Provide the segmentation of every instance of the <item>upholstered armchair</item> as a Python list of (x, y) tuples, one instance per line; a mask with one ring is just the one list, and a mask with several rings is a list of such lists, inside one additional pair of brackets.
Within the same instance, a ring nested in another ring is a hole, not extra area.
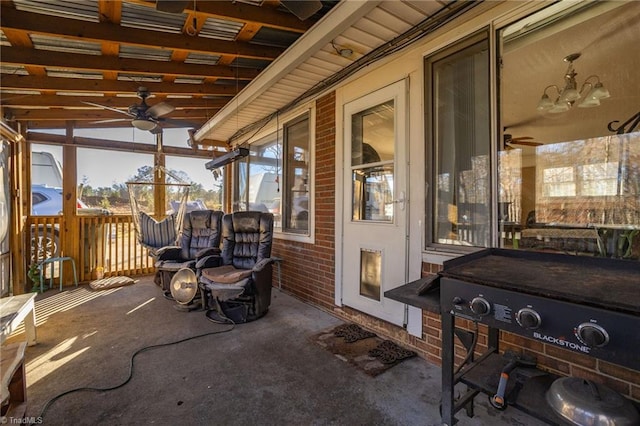
[(214, 322), (225, 323), (242, 323), (255, 320), (266, 314), (270, 306), (272, 282), (272, 262), (271, 253), (273, 233), (273, 214), (255, 211), (244, 211), (225, 215), (222, 220), (222, 248), (220, 256), (212, 256), (199, 260), (196, 265), (203, 306), (207, 307), (207, 317)]
[(221, 224), (224, 212), (211, 210), (195, 210), (185, 214), (182, 233), (179, 242), (180, 246), (168, 246), (157, 250), (155, 266), (157, 271), (156, 282), (161, 286), (166, 297), (171, 298), (170, 282), (173, 275), (182, 268), (196, 269), (196, 264), (199, 259), (209, 256), (220, 254)]

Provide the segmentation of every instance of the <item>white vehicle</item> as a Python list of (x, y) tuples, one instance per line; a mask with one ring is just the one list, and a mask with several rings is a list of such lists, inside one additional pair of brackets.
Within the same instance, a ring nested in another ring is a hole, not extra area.
[(43, 185), (51, 187), (62, 188), (62, 168), (60, 164), (56, 159), (52, 153), (44, 151), (40, 152), (34, 152), (32, 154), (32, 158), (31, 177), (32, 185)]

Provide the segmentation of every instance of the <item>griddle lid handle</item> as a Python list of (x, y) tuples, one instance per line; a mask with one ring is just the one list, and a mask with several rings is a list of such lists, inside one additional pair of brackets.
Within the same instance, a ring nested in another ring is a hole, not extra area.
[(423, 278), (423, 283), (419, 286), (418, 291), (418, 295), (424, 295), (440, 287), (440, 275), (435, 274)]

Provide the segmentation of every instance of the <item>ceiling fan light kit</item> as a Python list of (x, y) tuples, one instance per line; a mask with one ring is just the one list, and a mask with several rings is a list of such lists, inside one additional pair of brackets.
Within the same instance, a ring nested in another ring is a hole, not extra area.
[(132, 125), (138, 129), (144, 131), (150, 131), (154, 130), (157, 126), (157, 123), (154, 122), (146, 119), (140, 119), (136, 118), (131, 121)]
[[(582, 55), (579, 53), (574, 53), (565, 57), (563, 60), (569, 64), (564, 76), (565, 85), (562, 89), (556, 85), (550, 85), (545, 88), (536, 109), (542, 113), (561, 113), (567, 111), (577, 104), (581, 108), (587, 108), (599, 106), (601, 99), (605, 99), (610, 97), (610, 93), (604, 86), (597, 75), (591, 75), (584, 81), (579, 90), (576, 78), (577, 74), (572, 63)], [(552, 88), (556, 90), (555, 100), (552, 100), (547, 91)], [(581, 102), (577, 103), (580, 98)]]
[(174, 111), (175, 107), (165, 102), (160, 102), (150, 106), (146, 103), (146, 99), (152, 96), (146, 87), (138, 87), (137, 95), (141, 100), (140, 104), (130, 105), (126, 111), (116, 108), (91, 102), (82, 102), (86, 104), (122, 114), (130, 118), (102, 120), (95, 123), (129, 120), (132, 126), (143, 131), (149, 131), (155, 134), (162, 132), (161, 122), (171, 122), (178, 123), (180, 120), (173, 120), (162, 117)]

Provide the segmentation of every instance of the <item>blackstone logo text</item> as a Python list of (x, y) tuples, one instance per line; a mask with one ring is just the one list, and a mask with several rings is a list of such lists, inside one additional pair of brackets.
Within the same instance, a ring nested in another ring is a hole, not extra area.
[(548, 343), (567, 348), (574, 350), (580, 351), (587, 354), (589, 353), (591, 348), (589, 346), (585, 346), (581, 345), (548, 335), (544, 335), (538, 332), (534, 332), (533, 337)]

